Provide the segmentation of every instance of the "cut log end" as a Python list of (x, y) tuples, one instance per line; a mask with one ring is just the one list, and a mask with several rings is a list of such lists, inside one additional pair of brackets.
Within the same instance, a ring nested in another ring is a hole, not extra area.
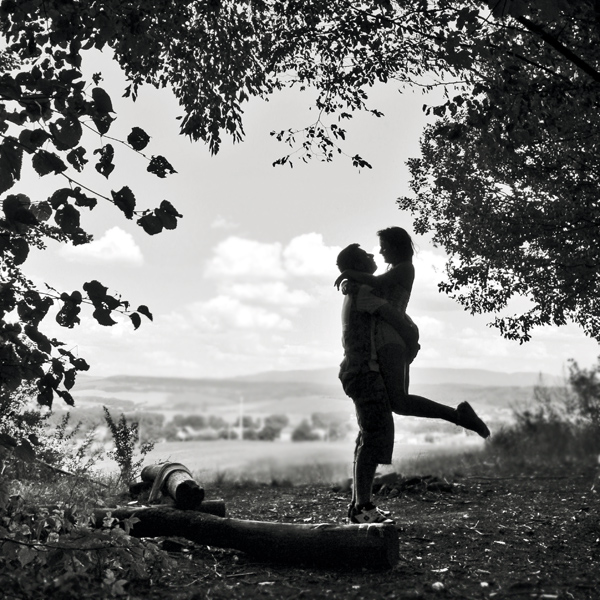
[(176, 506), (184, 510), (190, 510), (197, 509), (203, 502), (205, 494), (203, 489), (194, 481), (187, 480), (179, 484), (175, 489), (175, 495), (174, 497)]

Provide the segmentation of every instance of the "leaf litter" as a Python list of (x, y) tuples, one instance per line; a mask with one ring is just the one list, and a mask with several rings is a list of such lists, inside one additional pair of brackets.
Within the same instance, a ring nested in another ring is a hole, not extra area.
[[(447, 486), (418, 485), (413, 491), (406, 488), (396, 495), (382, 485), (375, 497), (377, 504), (393, 513), (399, 534), (400, 560), (392, 570), (335, 569), (261, 562), (241, 552), (185, 542), (190, 551), (187, 558), (180, 554), (177, 570), (168, 586), (156, 585), (142, 593), (150, 600), (187, 600), (243, 598), (371, 599), (428, 600), (447, 598), (481, 599), (530, 598), (549, 600), (595, 600), (600, 582), (600, 510), (594, 472), (576, 473), (572, 468), (568, 474), (513, 476), (457, 477)], [(351, 491), (329, 485), (273, 486), (264, 484), (228, 485), (207, 490), (207, 497), (223, 498), (231, 518), (279, 522), (344, 523)], [(137, 590), (128, 590), (135, 598)]]

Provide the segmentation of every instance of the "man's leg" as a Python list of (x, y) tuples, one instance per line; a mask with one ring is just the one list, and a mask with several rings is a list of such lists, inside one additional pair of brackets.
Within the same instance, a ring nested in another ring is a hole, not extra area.
[(354, 401), (360, 431), (355, 450), (354, 460), (353, 503), (351, 504), (349, 516), (353, 522), (386, 522), (386, 516), (372, 504), (372, 487), (377, 465), (391, 463), (394, 437), (394, 424), (384, 383), (379, 373), (372, 372), (355, 377), (350, 385), (345, 385), (345, 391)]
[(373, 483), (378, 463), (374, 462), (367, 456), (363, 453), (359, 453), (355, 461), (354, 482), (354, 500), (355, 506), (360, 507), (367, 505), (371, 502)]

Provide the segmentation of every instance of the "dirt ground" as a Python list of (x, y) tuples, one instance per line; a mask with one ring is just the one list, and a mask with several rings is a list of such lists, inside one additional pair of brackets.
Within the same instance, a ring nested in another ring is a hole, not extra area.
[[(372, 599), (442, 599), (446, 598), (493, 599), (597, 600), (600, 596), (600, 482), (597, 469), (580, 472), (570, 469), (526, 475), (500, 474), (496, 471), (456, 477), (446, 485), (426, 485), (426, 480), (404, 488), (395, 498), (385, 494), (375, 496), (379, 505), (391, 511), (397, 523), (401, 559), (392, 570), (336, 569), (260, 562), (241, 552), (197, 545), (178, 538), (172, 548), (179, 566), (177, 576), (169, 582), (158, 582), (148, 590), (129, 590), (133, 594), (155, 599), (197, 600), (243, 598)], [(263, 486), (207, 490), (207, 498), (224, 498), (229, 517), (267, 521), (309, 523), (331, 522), (344, 523), (350, 491), (324, 486)]]

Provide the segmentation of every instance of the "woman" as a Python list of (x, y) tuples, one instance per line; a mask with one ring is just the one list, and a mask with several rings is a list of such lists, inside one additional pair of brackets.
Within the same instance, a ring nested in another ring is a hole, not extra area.
[(491, 434), (488, 428), (475, 412), (468, 402), (461, 402), (456, 409), (417, 395), (409, 394), (409, 366), (419, 349), (418, 338), (418, 330), (406, 312), (412, 289), (415, 275), (413, 262), (414, 246), (409, 234), (401, 227), (391, 227), (378, 232), (380, 243), (380, 252), (384, 260), (390, 266), (384, 274), (374, 275), (352, 270), (344, 270), (334, 283), (338, 289), (343, 280), (349, 280), (370, 286), (398, 310), (410, 326), (408, 330), (411, 334), (400, 337), (399, 333), (386, 323), (376, 319), (374, 336), (378, 361), (382, 377), (385, 383), (392, 410), (395, 414), (431, 418), (439, 418), (474, 431), (485, 439)]

